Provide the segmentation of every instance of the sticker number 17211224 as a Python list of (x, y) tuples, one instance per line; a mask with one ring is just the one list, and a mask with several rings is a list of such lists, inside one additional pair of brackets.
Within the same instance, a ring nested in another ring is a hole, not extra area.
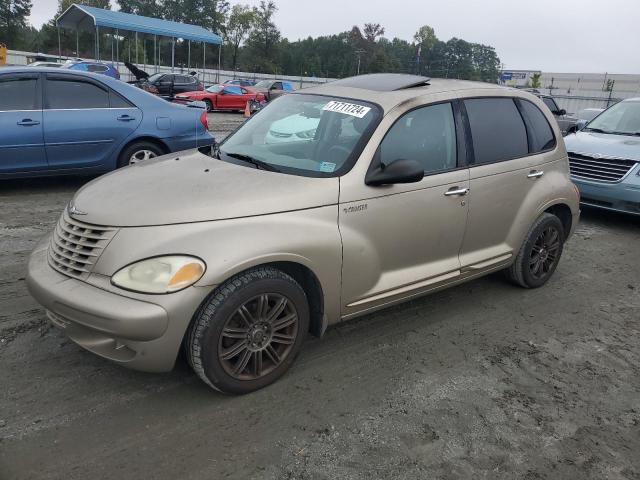
[(336, 101), (331, 101), (323, 107), (323, 111), (328, 111), (340, 113), (360, 118), (363, 118), (372, 108), (356, 104)]

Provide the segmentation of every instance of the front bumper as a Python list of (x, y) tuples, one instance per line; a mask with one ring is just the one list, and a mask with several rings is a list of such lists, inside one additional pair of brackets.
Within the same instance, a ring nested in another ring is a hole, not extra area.
[[(619, 183), (608, 184), (606, 183), (594, 182), (572, 177), (572, 181), (577, 185), (581, 195), (581, 204), (588, 206), (631, 214), (640, 215), (640, 181), (638, 184), (629, 182), (629, 177)], [(636, 172), (632, 172), (631, 175), (636, 175)]]
[[(26, 281), (30, 293), (46, 310), (47, 316), (53, 325), (63, 331), (74, 342), (93, 353), (133, 369), (158, 372), (172, 370), (184, 335), (194, 312), (210, 291), (204, 288), (191, 287), (171, 295), (140, 295), (136, 299), (106, 289), (111, 288), (107, 277), (103, 279), (105, 289), (58, 273), (47, 262), (47, 243), (42, 242), (30, 256)], [(101, 280), (93, 279), (92, 284)]]

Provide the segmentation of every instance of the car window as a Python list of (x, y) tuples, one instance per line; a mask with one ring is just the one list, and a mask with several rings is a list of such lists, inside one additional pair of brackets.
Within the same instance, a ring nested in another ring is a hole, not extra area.
[(89, 65), (88, 66), (88, 70), (89, 72), (102, 73), (107, 71), (108, 69), (109, 68), (103, 65), (97, 65), (91, 64)]
[(249, 93), (245, 88), (241, 88), (241, 92), (244, 96), (244, 94), (248, 94)]
[(279, 89), (277, 90), (282, 90), (283, 88), (282, 83), (280, 82), (274, 82), (272, 88)]
[(110, 100), (110, 108), (131, 108), (135, 106), (113, 90), (110, 90), (109, 94)]
[(47, 79), (46, 86), (46, 97), (45, 108), (50, 109), (74, 109), (105, 108), (109, 108), (109, 96), (108, 91), (92, 83), (74, 80), (51, 79)]
[(175, 81), (175, 83), (184, 84), (192, 83), (190, 81), (190, 77), (181, 75), (177, 75)]
[(19, 110), (32, 110), (37, 108), (37, 80), (34, 78), (12, 78), (8, 79), (0, 79), (0, 111)]
[(464, 101), (470, 125), (476, 164), (487, 163), (502, 161), (528, 155), (528, 146), (526, 130), (521, 116), (512, 98), (480, 98), (478, 99), (469, 99)]
[(410, 111), (397, 120), (388, 132), (381, 144), (381, 162), (386, 165), (400, 159), (414, 160), (423, 165), (425, 173), (431, 173), (455, 168), (457, 155), (456, 146), (456, 134), (454, 117), (451, 103), (444, 103), (420, 108)]
[(546, 118), (537, 106), (526, 100), (520, 100), (523, 114), (527, 121), (527, 128), (529, 141), (530, 153), (537, 153), (554, 147), (556, 143), (553, 131)]
[(550, 109), (552, 113), (555, 113), (558, 109), (558, 108), (554, 100), (548, 97), (543, 97), (542, 99), (545, 105)]
[(206, 91), (212, 93), (217, 93), (221, 91), (224, 87), (220, 85), (214, 85), (206, 88)]
[(164, 74), (160, 73), (156, 73), (152, 75), (148, 78), (149, 83), (150, 82), (154, 82), (159, 81), (162, 77), (163, 79)]
[(69, 66), (70, 69), (82, 71), (89, 71), (89, 65), (87, 64), (80, 63), (78, 64), (73, 64)]
[(225, 93), (229, 95), (241, 95), (242, 93), (241, 89), (239, 86), (233, 85), (232, 86), (228, 86), (224, 88), (224, 93)]
[(292, 91), (294, 90), (292, 84), (291, 84), (287, 82), (283, 82), (283, 84), (284, 90), (288, 91)]

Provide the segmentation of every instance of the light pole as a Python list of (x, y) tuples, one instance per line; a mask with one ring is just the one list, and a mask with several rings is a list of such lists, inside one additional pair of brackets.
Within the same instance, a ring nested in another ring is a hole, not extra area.
[(358, 62), (357, 65), (357, 75), (361, 74), (360, 73), (361, 58), (361, 54), (365, 53), (365, 50), (359, 49), (354, 53), (356, 53)]

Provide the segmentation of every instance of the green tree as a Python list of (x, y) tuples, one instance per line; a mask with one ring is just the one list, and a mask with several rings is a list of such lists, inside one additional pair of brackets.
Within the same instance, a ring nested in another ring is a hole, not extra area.
[(226, 35), (228, 42), (232, 49), (232, 70), (235, 70), (237, 66), (238, 54), (241, 45), (246, 39), (255, 21), (255, 12), (249, 6), (238, 4), (233, 6), (226, 27)]
[(163, 18), (163, 6), (160, 1), (156, 0), (118, 0), (118, 4), (121, 12), (156, 18)]
[(273, 16), (277, 10), (275, 3), (271, 0), (261, 0), (259, 7), (254, 9), (254, 17), (253, 28), (246, 43), (251, 56), (251, 63), (258, 71), (277, 73), (278, 69), (277, 61), (277, 49), (280, 38), (280, 32), (273, 20)]
[(31, 0), (0, 0), (0, 42), (4, 43), (10, 48), (16, 48), (20, 38), (23, 29), (27, 29), (27, 19), (30, 14), (32, 6)]

